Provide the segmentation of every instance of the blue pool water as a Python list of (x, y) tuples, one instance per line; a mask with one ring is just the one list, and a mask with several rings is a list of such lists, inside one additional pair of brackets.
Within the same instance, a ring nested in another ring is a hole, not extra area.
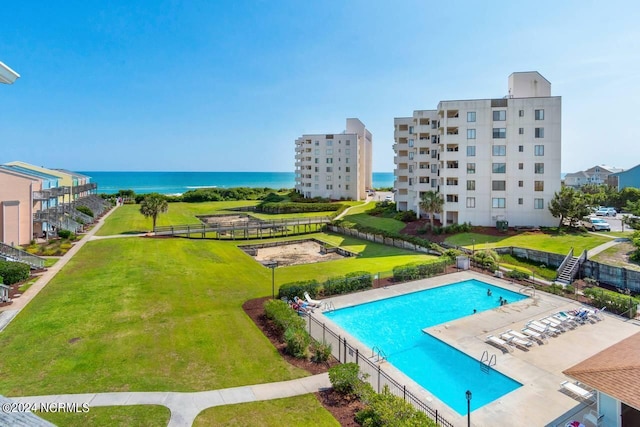
[[(520, 387), (520, 383), (492, 369), (487, 373), (482, 371), (478, 360), (469, 356), (428, 334), (423, 333), (422, 329), (472, 315), (475, 308), (477, 313), (499, 307), (500, 296), (511, 303), (527, 298), (523, 295), (476, 280), (470, 280), (324, 313), (333, 321), (370, 348), (376, 346), (383, 350), (390, 362), (461, 415), (467, 414), (466, 390), (472, 390), (471, 410), (476, 409)], [(487, 296), (487, 289), (491, 289), (492, 295)]]

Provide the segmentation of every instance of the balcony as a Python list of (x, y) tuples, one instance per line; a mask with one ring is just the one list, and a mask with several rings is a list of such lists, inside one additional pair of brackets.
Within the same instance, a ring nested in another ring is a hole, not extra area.
[(449, 169), (458, 169), (459, 167), (459, 162), (457, 161), (447, 161), (446, 164), (446, 168)]

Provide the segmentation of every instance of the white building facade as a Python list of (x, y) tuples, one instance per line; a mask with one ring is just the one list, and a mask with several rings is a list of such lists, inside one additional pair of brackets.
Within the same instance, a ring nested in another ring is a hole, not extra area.
[(551, 97), (551, 84), (537, 72), (517, 72), (509, 76), (509, 95), (503, 98), (474, 100), (441, 101), (436, 110), (417, 110), (412, 116), (394, 119), (395, 184), (397, 209), (401, 211), (412, 210), (421, 215), (419, 205), (422, 194), (428, 191), (435, 191), (441, 194), (445, 202), (439, 218), (443, 225), (467, 222), (477, 226), (496, 226), (497, 221), (507, 221), (510, 226), (556, 226), (558, 221), (549, 213), (548, 204), (561, 185), (561, 97)]
[(366, 190), (372, 188), (372, 135), (358, 118), (348, 118), (346, 122), (346, 130), (338, 134), (321, 134), (305, 135), (295, 140), (295, 190), (306, 198), (320, 197), (338, 200), (343, 199), (360, 200), (366, 198)]

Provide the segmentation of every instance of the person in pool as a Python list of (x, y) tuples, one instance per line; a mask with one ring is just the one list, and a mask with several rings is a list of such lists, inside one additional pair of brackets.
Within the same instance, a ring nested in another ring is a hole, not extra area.
[(490, 288), (488, 289), (487, 290), (487, 296), (492, 296), (492, 292)]

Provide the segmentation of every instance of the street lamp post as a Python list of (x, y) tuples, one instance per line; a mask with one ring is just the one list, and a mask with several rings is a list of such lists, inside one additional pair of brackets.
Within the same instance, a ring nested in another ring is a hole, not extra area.
[(275, 299), (275, 269), (277, 266), (277, 261), (274, 261), (270, 263), (269, 262), (268, 266), (272, 271), (272, 299)]
[(475, 239), (472, 239), (472, 256), (475, 255)]
[(470, 403), (472, 398), (472, 394), (470, 390), (467, 390), (465, 394), (466, 396), (467, 403), (468, 427), (472, 426), (471, 425), (470, 420)]

